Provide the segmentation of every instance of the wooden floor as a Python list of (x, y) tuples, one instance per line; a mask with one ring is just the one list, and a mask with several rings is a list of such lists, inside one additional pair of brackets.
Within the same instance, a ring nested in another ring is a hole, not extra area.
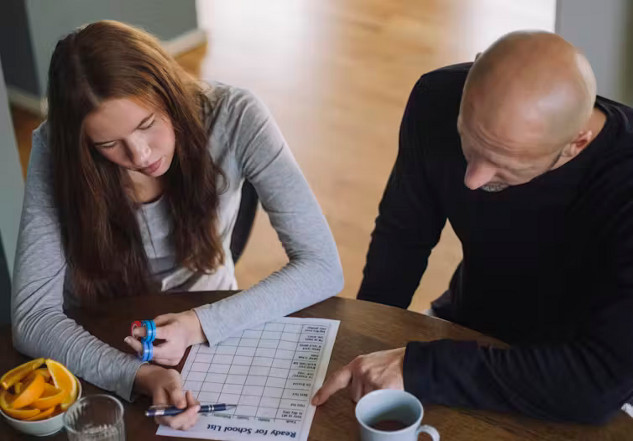
[[(270, 108), (322, 206), (338, 245), (346, 280), (342, 296), (355, 297), (361, 280), (361, 274), (378, 204), (397, 151), (398, 126), (410, 89), (422, 73), (444, 65), (470, 60), (500, 35), (515, 29), (553, 29), (555, 0), (265, 0), (197, 0), (200, 25), (208, 31), (208, 44), (178, 57), (178, 61), (188, 70), (199, 76), (249, 88), (259, 95)], [(282, 266), (287, 259), (264, 212), (259, 212), (250, 243), (237, 266), (237, 277), (241, 288), (246, 288)], [(461, 247), (448, 225), (431, 257), (429, 267), (415, 295), (410, 309), (421, 311), (444, 290), (455, 267), (461, 258)], [(39, 123), (38, 119), (22, 111), (12, 109), (22, 164), (26, 166), (30, 148), (30, 133)]]

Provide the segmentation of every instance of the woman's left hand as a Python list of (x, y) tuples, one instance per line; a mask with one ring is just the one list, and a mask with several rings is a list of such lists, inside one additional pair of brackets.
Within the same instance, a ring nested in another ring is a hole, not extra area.
[[(154, 320), (156, 327), (156, 340), (164, 340), (164, 342), (153, 347), (153, 361), (162, 365), (173, 366), (179, 363), (188, 347), (194, 344), (202, 343), (206, 341), (201, 325), (196, 313), (192, 310), (179, 313), (173, 313), (157, 316)], [(144, 351), (142, 343), (138, 338), (146, 336), (146, 331), (144, 327), (136, 327), (133, 332), (133, 337), (128, 336), (124, 340), (133, 350), (140, 354)]]

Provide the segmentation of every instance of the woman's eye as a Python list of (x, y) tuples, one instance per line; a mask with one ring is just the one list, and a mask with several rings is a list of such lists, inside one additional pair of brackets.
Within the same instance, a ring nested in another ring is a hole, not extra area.
[(97, 147), (97, 148), (102, 149), (108, 149), (113, 148), (116, 144), (116, 142), (110, 142), (112, 143), (103, 144), (99, 144)]
[(146, 125), (142, 127), (140, 127), (140, 130), (147, 130), (153, 126), (155, 122), (155, 119), (154, 119)]

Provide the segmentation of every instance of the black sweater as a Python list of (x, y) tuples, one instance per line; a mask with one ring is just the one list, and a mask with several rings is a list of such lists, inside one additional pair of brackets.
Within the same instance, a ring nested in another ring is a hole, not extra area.
[(509, 342), (511, 349), (482, 348), (475, 343), (446, 340), (408, 343), (403, 373), (406, 388), (428, 403), (518, 412), (541, 418), (595, 423), (605, 421), (633, 396), (633, 109), (600, 97), (595, 104), (608, 118), (600, 134), (575, 159), (524, 184), (496, 193), (468, 189), (463, 182), (466, 165), (456, 127), (462, 89), (470, 64), (461, 64), (440, 69), (422, 76), (413, 89), (401, 125), (398, 156), (381, 202), (358, 298), (403, 307), (407, 307), (425, 269), (431, 249), (436, 245), (447, 218), (462, 243), (463, 260), (453, 277), (448, 291), (433, 304), (439, 316)]

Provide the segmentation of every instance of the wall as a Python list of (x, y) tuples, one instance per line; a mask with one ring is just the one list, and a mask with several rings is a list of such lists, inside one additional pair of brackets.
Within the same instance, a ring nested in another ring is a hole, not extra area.
[(169, 40), (197, 27), (195, 0), (107, 0), (26, 0), (26, 8), (30, 24), (30, 29), (40, 90), (46, 90), (47, 72), (51, 54), (58, 39), (80, 25), (102, 19), (110, 19), (123, 21), (141, 27), (157, 36), (160, 40)]
[(64, 35), (81, 25), (102, 19), (110, 19), (122, 21), (141, 27), (165, 41), (173, 39), (197, 28), (195, 0), (107, 0), (2, 0), (3, 4), (0, 22), (0, 55), (7, 66), (7, 85), (32, 95), (36, 98), (42, 98), (46, 93), (47, 74), (50, 57), (57, 41)]
[(0, 233), (3, 245), (0, 250), (0, 300), (0, 318), (2, 322), (2, 315), (6, 315), (8, 309), (10, 294), (7, 283), (8, 275), (12, 274), (22, 203), (24, 187), (11, 118), (10, 116), (4, 79), (2, 72), (2, 65), (0, 61), (0, 208)]
[(585, 54), (593, 67), (597, 80), (599, 94), (611, 99), (633, 105), (633, 31), (633, 3), (629, 0), (558, 0), (557, 5), (556, 32), (581, 49)]
[(38, 96), (44, 92), (40, 88), (36, 72), (35, 60), (33, 52), (29, 25), (24, 0), (2, 0), (2, 14), (0, 14), (0, 57), (3, 61), (5, 79), (6, 83), (26, 92)]
[(6, 261), (2, 244), (2, 238), (0, 233), (0, 325), (2, 325), (10, 323), (10, 297), (11, 281), (9, 275)]

